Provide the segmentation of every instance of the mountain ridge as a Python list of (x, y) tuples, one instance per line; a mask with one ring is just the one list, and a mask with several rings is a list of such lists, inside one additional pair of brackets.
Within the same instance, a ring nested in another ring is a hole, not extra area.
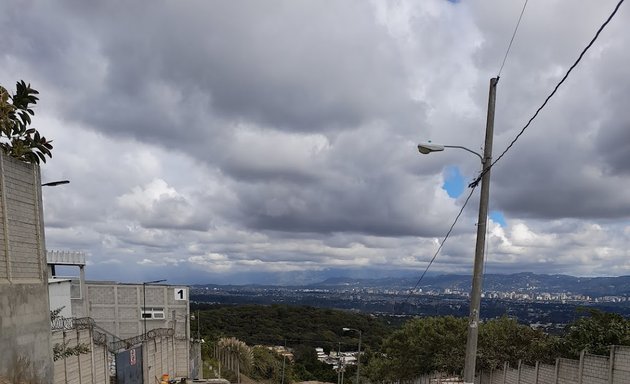
[[(569, 293), (595, 297), (608, 296), (623, 296), (630, 295), (630, 276), (626, 275), (614, 277), (579, 277), (562, 274), (538, 274), (531, 272), (521, 272), (512, 274), (488, 274), (484, 275), (483, 292), (498, 291), (506, 292), (555, 293)], [(237, 285), (197, 284), (192, 287), (223, 288), (235, 289), (249, 287), (261, 288), (308, 289), (376, 289), (409, 290), (416, 286), (424, 291), (433, 290), (443, 291), (448, 290), (469, 292), (472, 278), (468, 275), (452, 274), (426, 276), (418, 285), (418, 279), (411, 277), (355, 278), (341, 276), (328, 278), (320, 282), (302, 285), (247, 284)]]

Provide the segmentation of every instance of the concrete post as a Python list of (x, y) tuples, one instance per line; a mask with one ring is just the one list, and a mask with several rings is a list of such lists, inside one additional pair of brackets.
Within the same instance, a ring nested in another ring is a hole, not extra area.
[(496, 87), (498, 82), (498, 78), (491, 78), (490, 83), (487, 118), (481, 185), (475, 254), (473, 269), (473, 274), (470, 305), (464, 371), (464, 384), (473, 384), (474, 382), (479, 326), (479, 316), (481, 297), (484, 259), (485, 253), (485, 239), (488, 213), (490, 178), (490, 167), (492, 160), (492, 154), (494, 119), (494, 115), (496, 95)]
[(614, 369), (615, 359), (616, 347), (618, 347), (614, 345), (612, 346), (611, 346), (609, 362), (608, 382), (609, 384), (613, 384), (613, 379)]
[(586, 355), (586, 349), (583, 349), (581, 353), (580, 351), (580, 365), (578, 369), (578, 384), (582, 384), (582, 375), (584, 372), (584, 355)]

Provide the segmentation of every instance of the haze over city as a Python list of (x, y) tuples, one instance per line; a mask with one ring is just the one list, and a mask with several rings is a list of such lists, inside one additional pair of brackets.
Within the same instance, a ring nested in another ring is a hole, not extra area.
[[(128, 281), (164, 278), (173, 283), (309, 283), (333, 276), (372, 277), (421, 275), (468, 195), (466, 185), (479, 174), (479, 159), (455, 149), (421, 156), (415, 146), (422, 141), (464, 146), (479, 151), (483, 144), (489, 79), (497, 75), (523, 3), (502, 1), (264, 1), (111, 2), (39, 1), (7, 1), (0, 2), (0, 83), (9, 88), (22, 79), (40, 92), (33, 125), (54, 143), (53, 157), (42, 168), (42, 182), (69, 179), (71, 184), (43, 189), (47, 249), (84, 251), (88, 256), (87, 278)], [(492, 172), (486, 271), (493, 273), (533, 272), (594, 276), (630, 275), (630, 108), (630, 51), (630, 11), (623, 7), (544, 110)], [(615, 1), (551, 1), (530, 1), (500, 77), (497, 92), (494, 153), (501, 153), (549, 94), (613, 8)], [(431, 273), (469, 273), (473, 261), (478, 190), (431, 268)]]

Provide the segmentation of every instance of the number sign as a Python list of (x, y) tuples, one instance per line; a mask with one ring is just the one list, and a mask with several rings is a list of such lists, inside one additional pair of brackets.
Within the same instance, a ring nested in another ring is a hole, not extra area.
[(174, 293), (174, 298), (176, 301), (187, 300), (188, 298), (188, 289), (186, 288), (175, 288)]

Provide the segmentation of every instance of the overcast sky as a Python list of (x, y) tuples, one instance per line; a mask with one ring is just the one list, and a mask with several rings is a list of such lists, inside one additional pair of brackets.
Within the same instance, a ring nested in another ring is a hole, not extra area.
[[(68, 178), (72, 183), (43, 190), (47, 249), (85, 251), (89, 259), (88, 278), (133, 281), (165, 278), (174, 283), (312, 282), (329, 276), (383, 277), (402, 274), (420, 276), (469, 193), (465, 188), (481, 167), (476, 156), (455, 149), (421, 156), (415, 147), (422, 140), (482, 150), (489, 82), (497, 73), (524, 2), (499, 0), (347, 1), (89, 1), (5, 0), (0, 3), (0, 84), (11, 90), (22, 79), (41, 92), (33, 125), (54, 142), (53, 158), (41, 167), (43, 182)], [(527, 271), (591, 276), (630, 275), (630, 6), (625, 3), (588, 54), (521, 139), (493, 169), (486, 272), (510, 273)], [(547, 96), (615, 6), (618, 0), (531, 0), (498, 83), (494, 153), (501, 153)], [(431, 270), (435, 273), (471, 273), (478, 202), (478, 189)]]

